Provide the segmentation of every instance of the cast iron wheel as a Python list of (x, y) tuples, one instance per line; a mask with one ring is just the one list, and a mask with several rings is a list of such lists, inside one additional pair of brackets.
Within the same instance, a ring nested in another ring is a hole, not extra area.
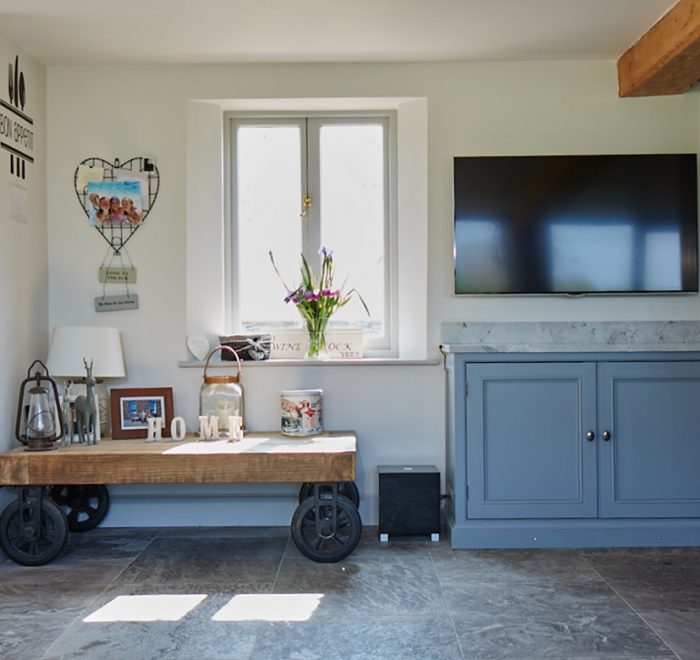
[[(338, 494), (348, 498), (359, 510), (360, 499), (359, 490), (354, 482), (342, 482), (338, 484)], [(314, 484), (306, 482), (300, 487), (299, 496), (299, 503), (303, 502), (308, 497), (313, 495), (313, 488)], [(330, 492), (331, 486), (329, 485), (321, 484), (321, 490)]]
[(337, 562), (349, 555), (357, 546), (361, 537), (362, 525), (359, 513), (353, 503), (346, 497), (338, 495), (336, 500), (337, 504), (337, 512), (335, 524), (333, 524), (333, 510), (332, 497), (323, 498), (317, 510), (317, 502), (312, 496), (306, 499), (296, 508), (291, 525), (292, 539), (297, 547), (304, 555), (317, 562)]
[(78, 532), (88, 531), (97, 527), (106, 515), (109, 509), (109, 494), (106, 486), (99, 484), (91, 485), (56, 485), (49, 488), (49, 497), (62, 509), (66, 516), (70, 530)]
[[(42, 514), (41, 529), (37, 530), (32, 523), (30, 516), (25, 515), (23, 521), (20, 509), (20, 501), (16, 500), (8, 505), (0, 517), (0, 545), (9, 558), (17, 563), (28, 566), (38, 566), (48, 563), (56, 557), (64, 547), (68, 537), (68, 526), (66, 518), (62, 511), (52, 501), (42, 498)], [(31, 513), (27, 508), (24, 513)]]

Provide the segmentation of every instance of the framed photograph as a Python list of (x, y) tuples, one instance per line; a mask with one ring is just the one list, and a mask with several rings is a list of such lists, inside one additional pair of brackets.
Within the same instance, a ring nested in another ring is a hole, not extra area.
[(112, 439), (143, 439), (147, 438), (148, 419), (162, 417), (164, 421), (162, 432), (163, 437), (169, 437), (170, 431), (170, 426), (173, 416), (173, 407), (172, 388), (133, 388), (129, 389), (111, 389), (111, 396)]
[(136, 225), (140, 223), (143, 217), (141, 202), (142, 198), (141, 184), (137, 181), (100, 181), (98, 182), (89, 182), (86, 187), (87, 207), (90, 225), (95, 226), (119, 227), (124, 222)]

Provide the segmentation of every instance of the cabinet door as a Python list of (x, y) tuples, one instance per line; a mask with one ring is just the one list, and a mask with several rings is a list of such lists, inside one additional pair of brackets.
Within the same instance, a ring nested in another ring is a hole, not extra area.
[(585, 433), (596, 430), (596, 366), (591, 363), (504, 363), (500, 364), (468, 364), (466, 368), (467, 386), (467, 442), (468, 518), (554, 518), (595, 517), (597, 512), (596, 469), (596, 440), (588, 440)]
[[(630, 362), (626, 363), (604, 363), (599, 366), (599, 413), (601, 438), (599, 448), (600, 514), (604, 517), (700, 517), (700, 362)], [(604, 441), (601, 436), (606, 431), (610, 433), (610, 440)]]

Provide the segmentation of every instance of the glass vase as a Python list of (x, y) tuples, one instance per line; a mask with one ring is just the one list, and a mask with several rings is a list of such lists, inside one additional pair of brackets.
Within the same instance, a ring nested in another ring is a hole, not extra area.
[(307, 322), (308, 345), (306, 357), (310, 359), (327, 359), (328, 356), (326, 346), (325, 332), (328, 320), (327, 318), (321, 318), (317, 319), (313, 319)]

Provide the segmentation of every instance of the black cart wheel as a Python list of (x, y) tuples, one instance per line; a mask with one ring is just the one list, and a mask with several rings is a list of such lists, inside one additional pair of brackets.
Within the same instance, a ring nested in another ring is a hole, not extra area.
[(54, 559), (64, 547), (68, 537), (68, 525), (65, 515), (53, 502), (41, 497), (41, 525), (35, 523), (32, 506), (21, 509), (20, 501), (16, 500), (8, 505), (0, 517), (0, 545), (9, 558), (17, 563), (28, 566), (37, 566), (45, 564)]
[(292, 538), (296, 546), (305, 555), (316, 562), (337, 562), (349, 555), (359, 543), (362, 527), (360, 516), (354, 504), (346, 497), (338, 494), (334, 508), (332, 494), (326, 499), (323, 493), (319, 493), (320, 503), (313, 497), (306, 498), (297, 508), (293, 516), (291, 527)]
[(62, 509), (66, 516), (70, 530), (80, 532), (88, 531), (98, 526), (106, 515), (109, 509), (109, 494), (106, 486), (99, 484), (93, 485), (56, 485), (49, 488), (49, 497)]
[[(359, 490), (354, 482), (342, 482), (338, 484), (338, 494), (342, 495), (347, 498), (359, 509), (360, 499)], [(299, 493), (299, 504), (307, 498), (313, 494), (313, 483), (304, 482), (300, 488)], [(329, 485), (322, 485), (322, 488), (330, 492), (331, 486)]]

